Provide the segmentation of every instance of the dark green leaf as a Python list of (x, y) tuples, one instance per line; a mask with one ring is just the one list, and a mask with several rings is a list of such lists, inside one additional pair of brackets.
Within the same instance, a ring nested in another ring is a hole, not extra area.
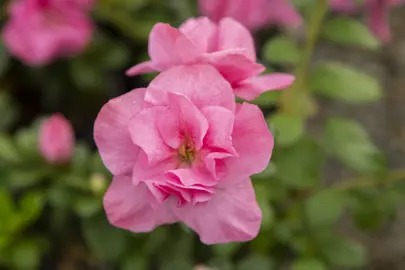
[(213, 246), (213, 250), (216, 255), (220, 257), (230, 257), (240, 248), (241, 244), (239, 243), (230, 243), (228, 244), (223, 244), (215, 245)]
[(274, 263), (268, 257), (257, 255), (252, 255), (240, 261), (237, 266), (237, 270), (253, 270), (251, 269), (260, 270), (270, 270), (274, 269)]
[(90, 217), (94, 216), (98, 213), (99, 213), (102, 207), (102, 204), (101, 199), (92, 197), (87, 197), (81, 196), (77, 198), (76, 197), (74, 202), (73, 207), (75, 211), (79, 216), (87, 218)]
[(3, 131), (8, 129), (16, 120), (18, 113), (17, 109), (14, 103), (9, 96), (5, 93), (0, 92), (0, 116), (1, 114), (0, 121), (0, 131)]
[(352, 120), (340, 118), (330, 118), (326, 124), (325, 137), (325, 145), (328, 150), (345, 164), (350, 167), (360, 172), (367, 173), (374, 173), (381, 172), (384, 168), (384, 159), (372, 142), (367, 134), (361, 126)]
[(88, 219), (83, 220), (83, 231), (86, 242), (91, 251), (100, 259), (110, 261), (115, 261), (119, 260), (125, 251), (126, 245), (126, 241), (125, 232), (110, 225), (103, 215), (102, 215)]
[(318, 146), (316, 142), (309, 138), (303, 137), (295, 145), (284, 148), (275, 148), (273, 159), (276, 167), (276, 176), (284, 185), (296, 188), (306, 188), (313, 187), (319, 184), (321, 167), (324, 161), (324, 155), (322, 149)]
[(278, 114), (269, 119), (268, 122), (275, 126), (275, 142), (280, 145), (286, 146), (295, 143), (303, 135), (304, 131), (304, 120), (300, 117), (286, 115)]
[(4, 43), (0, 43), (0, 76), (3, 75), (3, 74), (6, 70), (7, 69), (10, 58), (9, 55), (6, 50), (3, 44)]
[(25, 194), (22, 198), (20, 202), (20, 214), (21, 214), (24, 221), (28, 223), (37, 219), (41, 213), (44, 203), (44, 196), (45, 195), (40, 192), (32, 192)]
[(266, 43), (263, 50), (264, 58), (271, 63), (292, 64), (296, 64), (300, 58), (300, 54), (299, 50), (292, 40), (287, 37), (283, 36), (277, 36), (279, 37), (272, 38)]
[(292, 266), (291, 270), (327, 270), (327, 267), (321, 261), (314, 259), (301, 259), (299, 260), (294, 262), (294, 263)]
[(308, 199), (305, 204), (305, 209), (308, 221), (309, 224), (314, 227), (330, 226), (337, 222), (341, 215), (348, 201), (347, 200), (346, 194), (341, 191), (331, 190), (325, 190), (316, 194)]
[(321, 35), (325, 38), (338, 43), (345, 45), (350, 45), (362, 47), (364, 48), (375, 49), (379, 48), (380, 44), (379, 40), (370, 32), (369, 27), (365, 26), (362, 22), (353, 18), (345, 17), (331, 19), (323, 23)]
[(363, 266), (366, 262), (366, 252), (363, 247), (359, 244), (350, 240), (339, 237), (335, 237), (326, 241), (322, 247), (321, 251), (329, 263), (336, 266), (341, 267), (350, 267), (357, 268)]
[(348, 66), (338, 63), (324, 63), (319, 65), (310, 73), (310, 88), (315, 92), (323, 96), (330, 98), (343, 100), (349, 102), (357, 103), (364, 102), (372, 102), (380, 99), (382, 95), (382, 90), (376, 78), (368, 75)]
[(11, 251), (11, 262), (15, 269), (22, 270), (34, 270), (38, 268), (41, 258), (41, 251), (39, 247), (36, 242), (29, 240), (25, 240), (16, 244), (12, 246)]
[(11, 138), (5, 134), (0, 134), (0, 161), (16, 162), (20, 161), (21, 157), (17, 150), (17, 149), (13, 142)]
[(122, 262), (121, 266), (121, 270), (146, 270), (150, 269), (148, 267), (147, 258), (144, 256), (140, 256), (135, 254), (130, 256), (129, 256)]

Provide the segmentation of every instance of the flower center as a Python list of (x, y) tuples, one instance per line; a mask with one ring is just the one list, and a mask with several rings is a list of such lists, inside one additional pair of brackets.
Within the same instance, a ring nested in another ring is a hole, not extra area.
[(196, 155), (194, 146), (190, 143), (183, 143), (178, 150), (179, 156), (180, 159), (185, 162), (190, 163), (194, 161)]

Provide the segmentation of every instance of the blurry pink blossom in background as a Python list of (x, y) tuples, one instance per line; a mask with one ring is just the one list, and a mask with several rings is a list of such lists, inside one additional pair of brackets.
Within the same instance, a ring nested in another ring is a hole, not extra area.
[(270, 160), (274, 142), (263, 115), (259, 107), (248, 103), (236, 104), (232, 89), (228, 82), (211, 65), (191, 65), (174, 67), (158, 75), (151, 83), (147, 89), (137, 89), (109, 101), (101, 110), (95, 122), (94, 133), (95, 141), (105, 165), (115, 176), (104, 198), (104, 206), (108, 219), (114, 225), (135, 232), (149, 232), (157, 226), (181, 221), (198, 233), (203, 243), (210, 244), (252, 240), (259, 233), (262, 215), (256, 200), (250, 177), (266, 168)]
[(69, 121), (61, 114), (58, 113), (53, 115), (49, 118), (43, 122), (40, 128), (39, 141), (39, 149), (41, 153), (46, 160), (51, 163), (63, 163), (68, 162), (71, 158), (74, 147), (74, 132), (72, 127)]
[(94, 1), (86, 0), (13, 0), (9, 7), (10, 18), (3, 30), (3, 39), (6, 46), (12, 54), (27, 64), (32, 65), (44, 65), (49, 63), (56, 58), (70, 56), (81, 52), (90, 42), (94, 26), (87, 13)]
[(238, 21), (251, 30), (256, 30), (264, 27), (268, 25), (275, 24), (288, 27), (298, 27), (302, 22), (301, 16), (299, 14), (295, 9), (295, 7), (286, 0), (199, 0), (199, 6), (202, 14), (210, 17), (213, 21), (217, 22), (226, 17), (230, 17)]
[(127, 75), (132, 76), (142, 73), (157, 71), (163, 71), (177, 65), (189, 65), (198, 63), (205, 64), (209, 64), (216, 68), (222, 75), (232, 86), (236, 95), (247, 100), (252, 100), (265, 91), (283, 89), (289, 87), (295, 79), (293, 75), (282, 73), (275, 73), (264, 75), (258, 75), (265, 70), (264, 66), (256, 62), (256, 53), (252, 36), (248, 30), (242, 25), (236, 21), (230, 18), (222, 19), (217, 25), (205, 17), (188, 19), (179, 29), (174, 28), (167, 24), (159, 23), (155, 25), (150, 34), (149, 39), (149, 54), (151, 61), (144, 62), (133, 67), (127, 71)]
[(364, 0), (363, 4), (356, 3), (356, 1), (350, 0), (329, 0), (330, 5), (335, 11), (350, 14), (359, 12), (363, 11), (367, 13), (368, 19), (368, 23), (371, 30), (382, 42), (389, 42), (391, 39), (391, 33), (389, 23), (389, 12), (391, 8), (404, 2), (403, 0)]

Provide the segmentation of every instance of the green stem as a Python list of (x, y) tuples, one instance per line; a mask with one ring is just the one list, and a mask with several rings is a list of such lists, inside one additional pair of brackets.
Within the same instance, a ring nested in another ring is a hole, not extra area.
[(296, 81), (292, 87), (284, 92), (281, 98), (281, 105), (282, 111), (288, 114), (295, 114), (300, 116), (304, 114), (305, 116), (310, 115), (315, 108), (315, 105), (308, 93), (307, 80), (314, 49), (318, 38), (322, 23), (327, 12), (328, 5), (327, 0), (317, 0), (316, 4), (313, 11), (310, 15), (310, 20), (307, 26), (306, 44), (301, 54), (300, 61), (296, 69), (295, 76), (296, 74)]

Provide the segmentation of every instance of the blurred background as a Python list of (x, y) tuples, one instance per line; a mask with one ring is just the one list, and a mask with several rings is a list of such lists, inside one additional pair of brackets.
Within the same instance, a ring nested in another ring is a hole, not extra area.
[[(260, 235), (251, 242), (209, 246), (201, 244), (196, 234), (181, 224), (160, 227), (148, 234), (135, 234), (112, 227), (107, 221), (102, 206), (102, 197), (112, 178), (102, 163), (93, 140), (93, 124), (99, 110), (109, 100), (135, 88), (147, 86), (154, 74), (127, 78), (124, 72), (133, 65), (148, 59), (147, 46), (149, 32), (156, 22), (166, 22), (176, 27), (189, 17), (202, 15), (196, 0), (99, 0), (83, 12), (94, 25), (91, 38), (83, 49), (71, 55), (60, 55), (41, 63), (32, 63), (18, 54), (3, 30), (3, 41), (0, 45), (0, 269), (33, 270), (193, 270), (215, 269), (220, 270), (326, 270), (330, 269), (403, 270), (405, 263), (405, 182), (405, 72), (405, 7), (384, 5), (378, 0), (377, 10), (370, 7), (373, 0), (355, 1), (358, 7), (350, 11), (337, 8), (323, 0), (268, 1), (274, 17), (253, 29), (259, 61), (268, 66), (268, 72), (277, 71), (289, 72), (297, 76), (297, 82), (290, 90), (263, 94), (254, 103), (260, 105), (276, 140), (272, 161), (264, 172), (253, 177), (257, 198), (263, 212), (263, 221)], [(39, 150), (40, 130), (44, 119), (55, 113), (62, 113), (74, 128), (75, 139), (73, 155), (65, 162), (54, 164)], [(391, 30), (391, 39), (381, 35), (367, 24), (378, 12)], [(11, 2), (27, 2), (32, 0), (2, 1), (0, 6), (2, 28), (6, 28), (16, 16), (9, 8)], [(285, 5), (297, 11), (303, 21), (291, 23), (283, 14)], [(242, 18), (249, 16), (247, 8)], [(29, 19), (26, 25), (31, 33)]]

